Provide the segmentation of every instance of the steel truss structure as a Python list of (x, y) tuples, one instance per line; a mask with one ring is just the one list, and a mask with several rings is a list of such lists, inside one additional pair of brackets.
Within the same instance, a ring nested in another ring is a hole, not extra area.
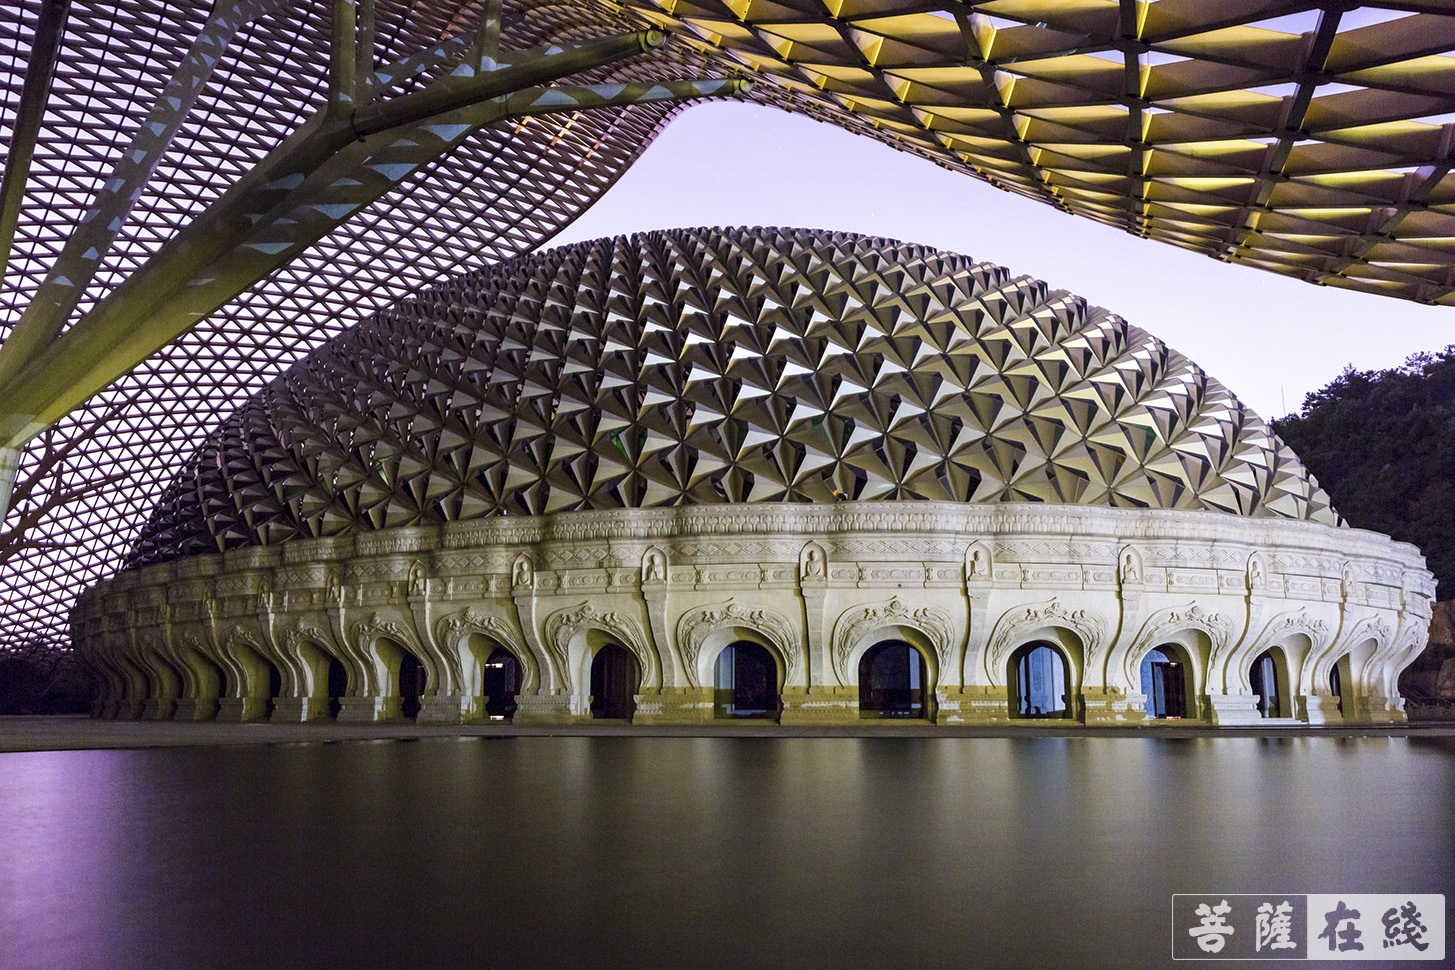
[[(64, 612), (78, 588), (117, 567), (158, 491), (226, 414), (340, 328), (477, 263), (509, 259), (536, 248), (598, 197), (653, 137), (684, 98), (724, 92), (720, 78), (751, 77), (753, 100), (803, 111), (1056, 206), (1145, 236), (1314, 281), (1430, 302), (1455, 302), (1455, 181), (1449, 176), (1455, 72), (1455, 20), (1440, 3), (1265, 0), (996, 0), (986, 3), (890, 0), (631, 0), (622, 6), (587, 0), (556, 4), (378, 3), (345, 33), (352, 2), (75, 2), (56, 40), (49, 90), (24, 91), (45, 58), (48, 1), (8, 0), (0, 20), (0, 134), (7, 162), (0, 230), (16, 230), (0, 300), (0, 398), (17, 395), (25, 351), (59, 345), (87, 318), (127, 300), (149, 300), (159, 253), (313, 119), (347, 99), (355, 108), (430, 91), (463, 66), (510, 68), (509, 50), (546, 58), (656, 25), (672, 31), (670, 43), (648, 55), (539, 78), (551, 91), (486, 115), (447, 119), (429, 153), (411, 149), (368, 188), (342, 184), (365, 169), (344, 142), (336, 164), (250, 238), (211, 256), (234, 284), (253, 273), (257, 284), (229, 292), (201, 259), (167, 264), (196, 283), (162, 314), (133, 314), (142, 333), (109, 357), (74, 336), (56, 371), (31, 371), (28, 388), (52, 400), (24, 416), (31, 434), (8, 515), (0, 591), (6, 617), (0, 644), (65, 643)], [(29, 179), (9, 177), (32, 147), (25, 131), (35, 123)], [(149, 357), (169, 330), (193, 329)], [(11, 330), (38, 313), (48, 324)]]

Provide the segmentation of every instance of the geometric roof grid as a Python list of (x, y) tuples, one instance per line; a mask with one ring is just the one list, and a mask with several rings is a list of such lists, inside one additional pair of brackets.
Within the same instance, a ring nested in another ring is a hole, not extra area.
[(630, 0), (649, 19), (727, 57), (765, 88), (773, 82), (814, 101), (824, 121), (853, 116), (873, 124), (879, 138), (1077, 215), (1218, 258), (1327, 284), (1428, 302), (1455, 303), (1455, 177), (1451, 174), (1455, 108), (1455, 12), (1448, 0), (1367, 4), (1274, 0), (997, 0), (985, 4), (909, 0)]
[[(747, 75), (751, 101), (798, 110), (1050, 205), (1146, 237), (1316, 282), (1427, 302), (1455, 302), (1455, 181), (1449, 176), (1455, 89), (1455, 17), (1445, 1), (1348, 3), (1277, 0), (924, 0), (630, 0), (623, 6), (580, 0), (549, 6), (507, 0), (500, 41), (510, 49), (583, 41), (657, 23), (672, 34), (662, 49), (570, 79), (584, 83)], [(28, 445), (18, 479), (34, 486), (8, 509), (6, 526), (27, 522), (27, 543), (0, 556), (0, 646), (66, 642), (65, 616), (77, 591), (119, 567), (157, 495), (216, 424), (281, 371), (349, 323), (481, 263), (510, 259), (539, 247), (602, 195), (678, 109), (668, 103), (527, 117), (471, 135), (53, 427)], [(72, 0), (0, 296), (0, 338), (7, 336), (148, 118), (227, 3)], [(326, 102), (330, 0), (234, 0), (242, 25), (210, 58), (204, 80), (71, 316), (83, 315)], [(409, 92), (458, 64), (480, 15), (480, 2), (374, 0), (376, 63), (401, 64), (391, 93)], [(0, 0), (0, 150), (8, 159), (41, 0)]]
[(742, 228), (664, 231), (592, 241), (533, 254), (451, 280), (343, 332), (260, 391), (213, 433), (161, 502), (133, 552), (132, 565), (250, 545), (512, 514), (693, 505), (909, 499), (981, 503), (1040, 502), (1132, 508), (1193, 509), (1338, 523), (1326, 497), (1294, 455), (1228, 391), (1187, 359), (1117, 316), (1046, 284), (958, 254), (848, 233)]

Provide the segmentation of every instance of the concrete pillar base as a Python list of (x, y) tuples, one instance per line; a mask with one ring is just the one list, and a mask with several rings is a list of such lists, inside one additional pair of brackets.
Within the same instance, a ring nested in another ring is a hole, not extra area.
[(217, 720), (225, 722), (243, 722), (265, 720), (268, 714), (269, 698), (247, 697), (240, 698), (230, 697), (220, 699)]
[(172, 698), (148, 698), (144, 704), (140, 713), (140, 720), (170, 720), (177, 702)]
[(392, 712), (397, 718), (400, 708), (400, 697), (389, 698), (377, 696), (347, 696), (338, 698), (340, 706), (337, 720), (342, 723), (373, 722), (390, 719), (389, 701), (393, 700)]
[(269, 719), (274, 722), (306, 722), (327, 720), (330, 716), (330, 699), (326, 697), (281, 697), (275, 700), (274, 709)]
[(141, 717), (145, 704), (145, 700), (135, 700), (127, 699), (117, 703), (114, 715), (115, 719), (128, 720), (135, 720)]
[(1208, 698), (1213, 724), (1219, 726), (1247, 725), (1252, 726), (1262, 725), (1266, 719), (1262, 717), (1257, 707), (1258, 697), (1252, 694), (1229, 695), (1225, 694), (1211, 694)]
[(473, 707), (472, 701), (480, 700), (463, 694), (437, 694), (422, 698), (421, 708), (415, 719), (416, 723), (447, 724), (459, 724), (464, 720)]
[(218, 712), (218, 700), (214, 698), (181, 698), (177, 702), (172, 720), (181, 721), (201, 721), (214, 719)]
[(1337, 698), (1327, 694), (1316, 694), (1305, 698), (1300, 698), (1305, 708), (1307, 722), (1311, 725), (1330, 724), (1335, 725), (1344, 723), (1344, 715), (1339, 709), (1339, 702)]
[(1082, 691), (1084, 722), (1088, 725), (1132, 725), (1145, 723), (1148, 719), (1144, 709), (1146, 695), (1125, 693), (1115, 690), (1089, 688)]
[(1004, 724), (1010, 721), (1006, 691), (1002, 687), (968, 686), (937, 693), (937, 710), (935, 720), (937, 724), (959, 724), (982, 725)]
[(815, 688), (785, 688), (782, 693), (783, 707), (779, 722), (785, 725), (859, 724), (859, 703), (857, 687)]
[(713, 719), (714, 713), (713, 690), (709, 688), (663, 688), (656, 690), (648, 690), (635, 696), (636, 707), (632, 723), (665, 725), (670, 724), (699, 724)]
[(575, 723), (584, 719), (573, 713), (571, 706), (571, 696), (564, 693), (552, 694), (530, 694), (522, 692), (516, 697), (517, 707), (511, 722), (520, 725), (546, 725)]
[(1355, 703), (1356, 719), (1360, 723), (1379, 724), (1400, 724), (1407, 723), (1407, 716), (1404, 710), (1404, 698), (1389, 698), (1378, 695), (1368, 695), (1358, 698)]

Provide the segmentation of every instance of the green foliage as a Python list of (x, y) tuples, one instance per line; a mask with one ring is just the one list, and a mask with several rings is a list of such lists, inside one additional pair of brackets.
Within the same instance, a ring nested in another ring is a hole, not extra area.
[(1446, 598), (1455, 592), (1455, 344), (1440, 352), (1413, 355), (1401, 367), (1380, 371), (1358, 371), (1351, 366), (1327, 386), (1306, 396), (1300, 413), (1272, 421), (1273, 429), (1295, 452), (1330, 495), (1337, 510), (1352, 527), (1378, 531), (1420, 547)]

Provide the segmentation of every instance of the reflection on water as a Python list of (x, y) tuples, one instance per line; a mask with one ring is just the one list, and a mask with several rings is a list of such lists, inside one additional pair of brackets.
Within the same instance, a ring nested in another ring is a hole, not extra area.
[(1278, 739), (652, 738), (597, 737), (439, 740), (0, 755), (0, 968), (411, 967), (1151, 967), (1168, 966), (1171, 893), (1443, 892), (1455, 900), (1455, 744), (1449, 739)]

